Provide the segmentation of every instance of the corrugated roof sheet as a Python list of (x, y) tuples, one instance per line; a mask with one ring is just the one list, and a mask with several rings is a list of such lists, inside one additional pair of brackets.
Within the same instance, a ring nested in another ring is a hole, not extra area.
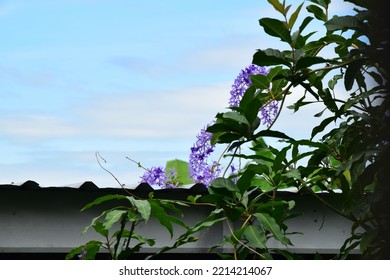
[(16, 190), (14, 189), (27, 190), (38, 190), (51, 189), (49, 190), (58, 189), (68, 189), (73, 190), (77, 189), (80, 190), (103, 191), (107, 191), (111, 190), (114, 191), (129, 190), (143, 192), (155, 192), (180, 191), (182, 190), (196, 192), (206, 192), (207, 188), (202, 184), (186, 185), (179, 188), (173, 189), (156, 189), (150, 186), (149, 184), (143, 183), (131, 187), (125, 186), (123, 188), (117, 187), (101, 187), (97, 186), (94, 182), (90, 181), (59, 186), (42, 186), (38, 183), (32, 180), (28, 180), (23, 182), (14, 182), (7, 184), (0, 184), (0, 190), (9, 189)]

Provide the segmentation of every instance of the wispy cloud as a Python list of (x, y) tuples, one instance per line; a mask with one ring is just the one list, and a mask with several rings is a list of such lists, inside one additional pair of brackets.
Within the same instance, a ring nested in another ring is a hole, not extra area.
[(137, 94), (119, 95), (107, 95), (95, 100), (83, 113), (85, 116), (85, 122), (90, 122), (89, 124), (85, 123), (88, 132), (92, 134), (132, 137), (187, 137), (196, 133), (195, 128), (199, 128), (212, 120), (217, 112), (226, 106), (229, 92), (225, 85), (204, 85), (206, 86), (189, 87), (176, 89), (169, 92), (163, 91), (145, 92), (141, 92)]
[(0, 129), (3, 135), (7, 135), (14, 138), (18, 138), (22, 140), (27, 140), (31, 137), (50, 137), (61, 137), (68, 136), (76, 134), (76, 128), (72, 127), (66, 120), (62, 119), (58, 116), (48, 116), (36, 114), (26, 115), (20, 114), (18, 115), (3, 115), (0, 121)]
[(195, 133), (194, 128), (202, 126), (211, 121), (216, 113), (226, 107), (229, 93), (227, 85), (206, 85), (194, 87), (180, 88), (169, 92), (159, 91), (142, 92), (137, 94), (107, 94), (74, 108), (69, 108), (68, 113), (50, 116), (37, 113), (4, 115), (0, 120), (0, 129), (3, 135), (19, 138), (41, 137), (54, 138), (59, 137), (82, 136), (127, 137), (187, 137)]
[(109, 58), (107, 60), (109, 64), (119, 67), (130, 72), (135, 73), (138, 75), (144, 75), (150, 77), (154, 77), (159, 76), (165, 72), (162, 65), (154, 62), (149, 58), (142, 58), (138, 56), (126, 56), (117, 56)]
[(230, 36), (225, 38), (213, 46), (194, 51), (194, 52), (187, 56), (186, 62), (191, 65), (194, 71), (201, 71), (204, 69), (215, 71), (213, 72), (226, 70), (239, 72), (241, 68), (246, 67), (252, 60), (253, 55), (256, 51), (256, 46), (259, 42), (250, 37), (234, 37)]
[(14, 67), (10, 66), (0, 65), (0, 74), (3, 79), (7, 79), (14, 83), (20, 85), (38, 87), (50, 85), (54, 82), (55, 78), (53, 74), (49, 72), (45, 71), (37, 72), (30, 72)]

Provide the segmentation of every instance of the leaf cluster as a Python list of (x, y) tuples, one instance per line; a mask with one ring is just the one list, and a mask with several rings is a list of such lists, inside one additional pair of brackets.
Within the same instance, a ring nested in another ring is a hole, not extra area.
[[(225, 156), (245, 162), (236, 175), (218, 178), (211, 182), (207, 195), (190, 196), (187, 201), (147, 199), (137, 199), (131, 196), (112, 195), (100, 198), (85, 207), (85, 209), (109, 200), (127, 201), (128, 205), (115, 207), (94, 218), (85, 231), (92, 227), (105, 241), (93, 240), (73, 250), (67, 257), (72, 258), (86, 250), (85, 258), (92, 259), (102, 247), (107, 247), (113, 259), (125, 259), (145, 245), (153, 246), (156, 241), (136, 234), (136, 226), (154, 217), (173, 236), (173, 224), (179, 225), (185, 232), (175, 238), (172, 245), (163, 247), (157, 255), (198, 240), (197, 233), (224, 222), (230, 231), (220, 244), (216, 244), (211, 250), (231, 246), (233, 254), (221, 254), (222, 258), (246, 259), (250, 257), (269, 260), (275, 252), (289, 259), (298, 258), (287, 249), (292, 245), (289, 234), (298, 234), (287, 231), (286, 220), (296, 218), (296, 213), (292, 212), (295, 201), (287, 201), (280, 197), (280, 190), (290, 189), (300, 193), (309, 193), (322, 204), (341, 216), (352, 221), (350, 236), (341, 247), (338, 258), (347, 258), (352, 250), (359, 249), (363, 258), (385, 258), (390, 252), (388, 238), (390, 231), (388, 224), (389, 214), (386, 199), (390, 191), (384, 180), (389, 172), (388, 159), (390, 140), (389, 117), (388, 59), (388, 28), (384, 20), (376, 15), (383, 14), (377, 1), (359, 0), (347, 0), (356, 5), (353, 15), (329, 17), (331, 0), (309, 0), (294, 8), (285, 1), (267, 0), (279, 17), (259, 19), (259, 24), (266, 34), (286, 44), (286, 49), (258, 49), (251, 60), (253, 64), (270, 67), (268, 75), (250, 75), (252, 84), (246, 91), (239, 105), (216, 115), (216, 122), (206, 130), (212, 134), (211, 143), (227, 145)], [(312, 117), (318, 120), (307, 139), (295, 139), (284, 132), (262, 127), (260, 110), (272, 101), (280, 101), (280, 110), (290, 109), (296, 112), (307, 106), (318, 104), (323, 108)], [(179, 207), (210, 207), (210, 215), (192, 226), (187, 225), (182, 221), (183, 213)], [(269, 248), (269, 240), (280, 242), (287, 250), (276, 250)], [(297, 95), (294, 104), (285, 107), (286, 96)], [(276, 148), (266, 143), (269, 138), (278, 140), (282, 147)], [(338, 199), (324, 200), (322, 193), (338, 194)], [(249, 144), (249, 152), (240, 148), (245, 144)]]

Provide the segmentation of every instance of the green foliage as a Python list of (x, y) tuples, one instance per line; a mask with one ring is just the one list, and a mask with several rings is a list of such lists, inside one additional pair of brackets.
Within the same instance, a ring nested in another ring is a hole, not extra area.
[[(226, 113), (217, 115), (217, 123), (208, 130), (214, 134), (214, 143), (227, 143), (234, 152), (228, 156), (250, 160), (249, 164), (239, 172), (242, 177), (237, 183), (238, 190), (246, 190), (250, 187), (257, 187), (266, 192), (292, 186), (300, 191), (309, 191), (324, 204), (340, 215), (352, 221), (351, 236), (345, 243), (340, 252), (342, 259), (354, 248), (360, 248), (363, 258), (379, 257), (383, 252), (380, 248), (384, 243), (383, 236), (379, 237), (378, 228), (383, 222), (374, 213), (373, 197), (379, 195), (376, 187), (378, 174), (382, 171), (383, 155), (389, 144), (388, 133), (383, 133), (389, 118), (385, 116), (388, 92), (385, 59), (388, 50), (386, 33), (379, 39), (374, 27), (388, 28), (377, 20), (370, 4), (362, 1), (350, 1), (362, 6), (355, 10), (356, 15), (327, 17), (330, 1), (313, 0), (311, 4), (306, 6), (306, 10), (317, 20), (325, 23), (324, 37), (309, 42), (312, 33), (303, 36), (303, 32), (312, 21), (313, 17), (305, 17), (297, 31), (292, 30), (301, 10), (302, 4), (289, 16), (291, 5), (286, 6), (285, 1), (268, 1), (284, 19), (265, 18), (260, 20), (260, 24), (268, 35), (278, 38), (288, 44), (289, 49), (283, 50), (272, 49), (258, 50), (253, 57), (253, 63), (262, 66), (272, 66), (280, 73), (263, 77), (251, 76), (252, 87), (244, 94), (243, 103), (257, 102), (256, 107), (242, 106), (238, 109), (232, 108), (236, 118), (227, 120)], [(301, 98), (291, 107), (296, 113), (301, 107), (316, 103), (322, 103), (324, 107), (315, 117), (320, 117), (327, 110), (331, 115), (312, 128), (311, 139), (295, 140), (278, 132), (252, 125), (248, 120), (249, 115), (253, 121), (253, 113), (271, 100), (284, 100), (295, 87), (301, 87), (303, 91)], [(284, 238), (284, 233), (278, 230), (284, 224), (272, 222), (279, 221), (270, 214), (253, 213), (260, 223), (278, 240), (284, 244), (289, 244)], [(315, 192), (320, 190), (330, 192), (341, 190), (343, 199), (341, 203), (335, 202), (331, 205), (322, 200)], [(261, 138), (270, 136), (277, 137), (286, 143), (285, 147), (278, 149), (268, 146)], [(258, 247), (262, 243), (253, 236), (254, 231), (259, 232), (260, 228), (252, 226), (243, 234)], [(255, 154), (239, 154), (236, 148), (247, 142), (253, 142), (251, 149)], [(224, 188), (230, 193), (235, 187), (229, 181)], [(269, 87), (277, 81), (282, 87)], [(344, 91), (338, 84), (339, 80), (344, 82)], [(223, 188), (220, 180), (218, 184), (219, 194)], [(315, 101), (310, 100), (308, 96), (314, 97)], [(346, 98), (342, 91), (349, 94)], [(334, 51), (332, 56), (330, 45)], [(303, 154), (298, 151), (307, 150)], [(320, 135), (319, 140), (313, 140)]]
[(177, 176), (176, 176), (179, 181), (179, 186), (189, 184), (193, 183), (192, 182), (192, 180), (190, 178), (188, 166), (188, 163), (182, 160), (176, 159), (174, 160), (167, 161), (166, 166), (166, 170), (169, 170), (174, 169), (177, 174)]
[[(289, 188), (311, 194), (322, 204), (341, 216), (352, 221), (350, 236), (340, 248), (339, 258), (344, 260), (353, 249), (359, 248), (363, 258), (383, 258), (388, 255), (388, 243), (389, 229), (385, 221), (389, 216), (388, 212), (383, 212), (388, 185), (382, 182), (387, 173), (386, 157), (390, 140), (388, 122), (388, 71), (386, 60), (388, 54), (387, 33), (376, 31), (388, 28), (374, 13), (381, 13), (377, 6), (368, 1), (348, 0), (359, 6), (354, 15), (329, 17), (330, 0), (312, 0), (295, 8), (277, 0), (267, 0), (281, 18), (262, 18), (259, 22), (265, 33), (285, 43), (288, 49), (260, 49), (254, 54), (252, 63), (262, 66), (271, 66), (268, 75), (250, 75), (252, 83), (243, 96), (239, 106), (217, 114), (215, 123), (206, 130), (212, 134), (211, 144), (228, 145), (224, 156), (246, 161), (234, 176), (218, 178), (211, 182), (207, 195), (189, 196), (187, 202), (152, 199), (137, 199), (131, 196), (111, 195), (100, 198), (85, 206), (84, 210), (107, 201), (125, 201), (131, 205), (115, 207), (94, 218), (85, 231), (91, 227), (104, 238), (105, 242), (91, 241), (73, 250), (67, 257), (71, 259), (87, 250), (83, 257), (89, 259), (94, 258), (101, 247), (107, 248), (113, 259), (126, 258), (132, 253), (138, 252), (142, 246), (153, 246), (154, 240), (143, 237), (135, 233), (136, 226), (155, 218), (173, 236), (173, 224), (181, 226), (185, 231), (169, 246), (163, 247), (157, 255), (198, 240), (196, 234), (219, 223), (226, 223), (229, 232), (220, 244), (216, 244), (210, 251), (230, 244), (234, 254), (221, 255), (222, 258), (244, 259), (248, 258), (269, 259), (276, 253), (289, 259), (298, 258), (287, 250), (291, 243), (285, 222), (296, 217), (291, 213), (296, 201), (285, 201), (277, 190)], [(319, 103), (323, 108), (313, 117), (318, 119), (318, 124), (311, 128), (310, 139), (295, 139), (281, 131), (272, 130), (272, 125), (264, 129), (261, 124), (260, 110), (274, 100), (280, 101), (282, 109), (289, 108), (295, 112), (306, 106)], [(180, 207), (210, 207), (210, 214), (192, 227), (183, 223)], [(174, 161), (168, 163), (167, 167), (176, 167), (185, 184), (188, 177), (185, 162)], [(317, 192), (340, 193), (341, 199), (327, 202)], [(277, 241), (286, 246), (286, 250), (275, 250), (268, 247), (269, 240)], [(283, 106), (287, 95), (297, 94), (296, 103), (288, 107)], [(277, 148), (267, 144), (268, 138), (277, 139), (282, 146)], [(305, 31), (315, 22), (324, 29), (311, 32)], [(249, 143), (249, 151), (240, 148)], [(325, 111), (329, 115), (321, 120)], [(319, 37), (311, 39), (316, 32)]]
[(92, 227), (105, 241), (99, 241), (93, 240), (72, 250), (67, 256), (67, 259), (72, 259), (78, 256), (82, 259), (92, 259), (96, 258), (96, 254), (104, 249), (109, 253), (112, 259), (127, 259), (130, 255), (138, 252), (143, 246), (155, 246), (155, 240), (136, 233), (136, 227), (140, 224), (148, 222), (151, 217), (157, 220), (162, 226), (166, 228), (172, 238), (173, 234), (173, 223), (185, 228), (189, 228), (179, 219), (184, 213), (176, 206), (188, 206), (187, 204), (179, 201), (161, 200), (157, 200), (152, 198), (146, 199), (142, 199), (129, 195), (107, 195), (97, 199), (85, 206), (82, 210), (87, 210), (92, 207), (107, 202), (113, 202), (119, 200), (125, 200), (129, 203), (126, 205), (119, 205), (103, 212), (92, 220), (91, 224), (83, 230), (83, 235)]

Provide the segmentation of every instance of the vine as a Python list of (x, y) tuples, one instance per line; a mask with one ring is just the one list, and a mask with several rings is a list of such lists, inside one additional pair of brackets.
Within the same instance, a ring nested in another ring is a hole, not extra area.
[[(136, 226), (153, 216), (173, 236), (173, 224), (178, 224), (185, 232), (175, 238), (172, 245), (163, 247), (149, 258), (198, 240), (197, 233), (220, 223), (226, 223), (230, 232), (221, 242), (210, 249), (210, 252), (227, 245), (231, 246), (233, 254), (220, 254), (222, 258), (243, 259), (251, 258), (272, 259), (275, 254), (291, 259), (300, 258), (289, 251), (291, 232), (287, 231), (286, 220), (296, 218), (292, 211), (296, 202), (284, 200), (279, 191), (288, 188), (314, 196), (320, 204), (352, 222), (350, 237), (344, 242), (335, 258), (344, 259), (354, 250), (359, 250), (362, 258), (389, 258), (389, 213), (386, 201), (390, 192), (386, 181), (389, 168), (388, 160), (390, 140), (389, 129), (389, 95), (388, 79), (389, 29), (387, 25), (378, 1), (347, 0), (355, 6), (353, 15), (329, 17), (330, 0), (309, 0), (294, 9), (284, 1), (267, 0), (281, 18), (263, 18), (258, 21), (266, 34), (287, 44), (287, 50), (271, 49), (257, 49), (251, 64), (240, 72), (232, 87), (230, 105), (227, 112), (217, 114), (214, 121), (197, 135), (197, 142), (191, 149), (190, 164), (191, 178), (181, 173), (170, 176), (164, 168), (145, 169), (148, 175), (143, 177), (144, 182), (161, 187), (177, 187), (183, 185), (181, 181), (191, 179), (208, 187), (206, 195), (189, 196), (187, 200), (156, 200), (151, 193), (148, 199), (114, 195), (100, 198), (86, 206), (83, 210), (104, 202), (114, 200), (125, 201), (131, 205), (114, 207), (97, 216), (85, 231), (92, 227), (106, 239), (105, 243), (94, 240), (75, 249), (69, 254), (68, 259), (80, 255), (84, 258), (94, 258), (101, 247), (106, 245), (113, 259), (124, 258), (139, 251), (143, 246), (153, 246), (155, 241), (136, 234)], [(308, 139), (295, 139), (281, 131), (271, 130), (279, 119), (283, 108), (289, 108), (295, 112), (313, 104), (323, 104), (323, 109), (313, 116), (319, 120)], [(208, 216), (193, 226), (186, 225), (183, 221), (182, 207), (204, 207), (211, 208)], [(206, 162), (216, 145), (226, 145), (225, 150), (217, 162)], [(245, 161), (234, 174), (228, 175), (227, 171), (236, 159)], [(270, 248), (269, 243), (271, 239), (283, 245), (285, 250)], [(220, 175), (222, 157), (230, 157), (225, 171)], [(287, 96), (296, 95), (296, 102), (291, 106), (285, 106)], [(285, 146), (276, 148), (268, 144), (270, 137)], [(324, 200), (322, 193), (336, 195), (342, 199)], [(306, 31), (313, 22), (319, 24), (318, 31)], [(109, 234), (115, 223), (120, 229)], [(333, 50), (324, 55), (324, 50), (333, 46)], [(315, 33), (320, 35), (319, 39), (310, 40)], [(247, 144), (250, 152), (240, 148)], [(138, 244), (131, 246), (131, 240), (137, 240)], [(322, 118), (324, 111), (329, 113), (328, 117)], [(121, 183), (109, 172), (122, 187)], [(295, 27), (303, 16), (299, 26)], [(130, 222), (130, 229), (125, 228)]]

